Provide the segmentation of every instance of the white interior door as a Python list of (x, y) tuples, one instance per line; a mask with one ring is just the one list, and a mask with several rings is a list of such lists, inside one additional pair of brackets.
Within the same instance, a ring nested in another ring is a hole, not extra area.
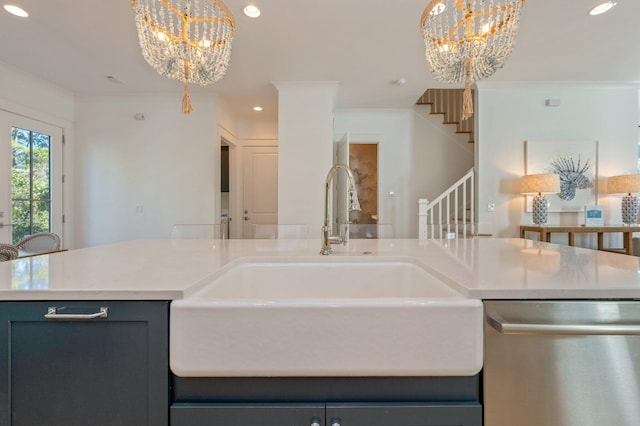
[(267, 147), (243, 147), (243, 234), (243, 238), (252, 238), (253, 224), (278, 224), (278, 152), (275, 146)]
[(33, 233), (45, 231), (54, 232), (60, 236), (64, 245), (63, 224), (63, 138), (62, 128), (0, 110), (0, 222), (5, 226), (0, 226), (0, 242), (9, 243)]

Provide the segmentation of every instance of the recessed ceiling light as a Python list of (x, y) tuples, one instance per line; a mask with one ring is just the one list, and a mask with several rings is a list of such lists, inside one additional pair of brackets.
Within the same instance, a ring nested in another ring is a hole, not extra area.
[(261, 12), (259, 8), (256, 5), (250, 4), (243, 8), (243, 13), (247, 16), (251, 18), (256, 18), (260, 16)]
[(27, 12), (23, 9), (17, 6), (13, 5), (6, 4), (5, 6), (4, 4), (4, 9), (8, 12), (16, 16), (24, 18), (29, 16)]
[(602, 14), (608, 11), (616, 5), (616, 2), (612, 1), (608, 1), (603, 3), (602, 3), (594, 7), (589, 11), (589, 15), (593, 16)]
[(258, 112), (263, 110), (263, 108), (259, 106), (257, 106), (253, 107), (254, 112), (255, 111), (259, 111)]

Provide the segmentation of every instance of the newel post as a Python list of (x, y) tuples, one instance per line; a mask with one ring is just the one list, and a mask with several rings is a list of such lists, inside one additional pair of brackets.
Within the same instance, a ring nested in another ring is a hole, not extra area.
[(418, 221), (419, 230), (418, 237), (419, 240), (426, 240), (428, 237), (427, 232), (428, 234), (427, 227), (427, 219), (428, 215), (427, 213), (428, 199), (418, 199), (419, 210), (418, 215), (419, 216)]

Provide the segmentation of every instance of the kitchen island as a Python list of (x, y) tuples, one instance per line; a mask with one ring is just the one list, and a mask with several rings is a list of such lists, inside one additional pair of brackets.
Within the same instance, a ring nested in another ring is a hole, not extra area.
[[(0, 300), (171, 300), (182, 299), (226, 265), (247, 257), (319, 257), (319, 239), (301, 240), (157, 240), (131, 241), (70, 251), (0, 263)], [(528, 299), (640, 298), (639, 258), (635, 257), (522, 239), (475, 238), (454, 240), (352, 240), (345, 246), (334, 246), (334, 254), (327, 257), (412, 257), (468, 297), (475, 299)]]
[[(224, 270), (248, 258), (319, 258), (319, 240), (200, 240), (132, 241), (0, 263), (0, 320), (7, 325), (0, 336), (8, 348), (0, 356), (0, 377), (0, 424), (32, 425), (38, 410), (51, 410), (76, 397), (110, 402), (99, 406), (89, 405), (84, 415), (92, 415), (92, 424), (168, 424), (171, 403), (171, 424), (210, 424), (212, 420), (226, 422), (236, 417), (237, 424), (276, 424), (283, 421), (296, 424), (298, 417), (311, 424), (326, 425), (351, 413), (357, 417), (348, 424), (412, 424), (410, 419), (421, 418), (421, 424), (449, 424), (479, 425), (481, 415), (479, 375), (430, 377), (385, 377), (384, 372), (375, 378), (267, 378), (217, 379), (168, 377), (168, 341), (169, 303), (190, 297)], [(346, 246), (335, 247), (335, 254), (323, 258), (411, 259), (469, 300), (509, 299), (640, 299), (637, 257), (519, 239), (475, 239), (453, 240), (353, 240)], [(64, 380), (75, 373), (64, 359), (77, 363), (88, 362), (81, 371), (94, 372), (85, 380), (70, 380), (67, 388)], [(83, 424), (76, 408), (61, 417), (68, 424)], [(76, 343), (79, 335), (85, 340), (78, 352), (63, 349)], [(97, 324), (88, 319), (64, 318), (68, 315), (97, 315)], [(61, 317), (45, 320), (44, 316), (52, 306)], [(45, 386), (52, 381), (65, 389), (58, 394)], [(115, 322), (99, 317), (102, 308), (107, 308)], [(92, 398), (91, 387), (97, 390), (107, 390)], [(47, 377), (51, 365), (55, 366), (56, 375)], [(273, 423), (264, 421), (265, 412), (274, 418)], [(127, 410), (137, 417), (122, 418)], [(128, 348), (121, 351), (117, 347), (119, 342)], [(48, 402), (50, 394), (61, 396)], [(98, 423), (112, 415), (108, 423)], [(101, 323), (100, 329), (88, 327)]]

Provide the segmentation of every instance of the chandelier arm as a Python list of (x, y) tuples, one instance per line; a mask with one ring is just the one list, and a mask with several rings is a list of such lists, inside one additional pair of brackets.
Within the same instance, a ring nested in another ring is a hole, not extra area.
[(447, 35), (448, 38), (452, 38), (452, 40), (456, 32), (464, 26), (466, 25), (465, 20), (460, 20), (455, 27), (451, 29), (451, 30)]
[(469, 5), (467, 5), (467, 8), (465, 12), (465, 29), (466, 41), (471, 40), (472, 40), (473, 32), (473, 14), (471, 10)]
[(491, 9), (486, 9), (482, 11), (477, 12), (473, 12), (473, 16), (475, 17), (479, 17), (494, 14), (496, 14), (501, 11), (505, 12), (510, 9), (513, 9), (513, 5), (507, 5), (509, 6), (504, 6), (498, 7)]
[[(422, 17), (421, 15), (420, 27), (421, 31), (424, 26), (424, 24), (430, 14), (437, 5), (443, 1), (441, 0), (431, 0), (426, 7), (423, 12)], [(136, 0), (132, 0), (132, 2), (134, 1)]]
[[(190, 23), (196, 22), (196, 21), (201, 23), (205, 22), (212, 23), (226, 23), (230, 25), (232, 29), (232, 35), (235, 36), (236, 29), (235, 22), (231, 17), (232, 15), (226, 4), (213, 1), (214, 6), (221, 10), (225, 16), (224, 18), (214, 17), (216, 18), (208, 18), (201, 16), (192, 18), (188, 18)], [(175, 14), (184, 17), (185, 15), (184, 13), (174, 6), (171, 6), (167, 0), (161, 0), (161, 3), (169, 10)], [(131, 5), (135, 10), (135, 4), (136, 0), (131, 0)]]
[(161, 3), (169, 10), (178, 15), (182, 16), (183, 14), (183, 12), (178, 9), (174, 6), (171, 6), (167, 0), (161, 0)]
[(462, 120), (465, 120), (473, 116), (473, 99), (472, 99), (470, 86), (471, 84), (471, 59), (468, 59), (465, 64), (465, 88), (463, 94), (463, 107)]

